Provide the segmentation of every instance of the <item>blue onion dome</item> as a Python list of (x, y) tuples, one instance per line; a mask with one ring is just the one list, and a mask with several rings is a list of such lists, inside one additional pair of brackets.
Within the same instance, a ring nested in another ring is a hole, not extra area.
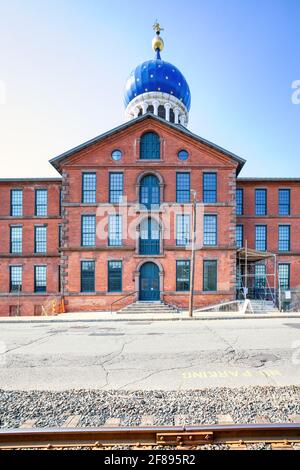
[(134, 99), (140, 95), (149, 92), (160, 92), (169, 94), (175, 97), (183, 103), (188, 111), (190, 110), (191, 102), (191, 96), (189, 87), (185, 78), (178, 68), (173, 65), (172, 64), (161, 59), (160, 53), (164, 46), (162, 38), (160, 36), (161, 28), (157, 22), (154, 26), (156, 32), (156, 36), (153, 40), (152, 44), (157, 56), (152, 60), (146, 61), (136, 67), (131, 73), (127, 80), (124, 93), (124, 100), (125, 108)]

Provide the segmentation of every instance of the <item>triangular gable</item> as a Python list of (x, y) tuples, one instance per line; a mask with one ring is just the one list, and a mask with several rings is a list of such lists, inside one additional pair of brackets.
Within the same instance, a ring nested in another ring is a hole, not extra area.
[(61, 163), (71, 158), (74, 162), (74, 156), (79, 153), (98, 143), (102, 142), (109, 138), (134, 126), (138, 123), (147, 119), (154, 120), (165, 126), (182, 134), (183, 137), (191, 139), (211, 149), (219, 154), (233, 161), (237, 164), (237, 175), (240, 171), (245, 163), (245, 160), (207, 140), (193, 133), (181, 125), (171, 123), (162, 118), (151, 113), (146, 113), (146, 114), (135, 119), (125, 123), (86, 142), (56, 157), (50, 160), (50, 163), (61, 173)]

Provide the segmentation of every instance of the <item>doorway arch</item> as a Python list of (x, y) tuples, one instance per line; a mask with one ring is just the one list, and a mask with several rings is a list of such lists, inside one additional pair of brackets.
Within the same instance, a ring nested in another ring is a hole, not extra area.
[(139, 300), (144, 301), (156, 301), (160, 300), (160, 274), (159, 267), (153, 262), (149, 261), (141, 265), (139, 272)]

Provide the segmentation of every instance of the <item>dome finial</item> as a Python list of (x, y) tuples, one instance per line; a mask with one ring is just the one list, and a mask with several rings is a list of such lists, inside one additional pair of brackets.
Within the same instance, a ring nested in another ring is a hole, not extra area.
[(156, 52), (156, 58), (161, 60), (160, 53), (164, 48), (164, 42), (162, 38), (160, 36), (160, 32), (164, 30), (160, 25), (157, 20), (156, 20), (153, 26), (154, 31), (156, 32), (156, 36), (153, 38), (152, 43), (153, 50)]

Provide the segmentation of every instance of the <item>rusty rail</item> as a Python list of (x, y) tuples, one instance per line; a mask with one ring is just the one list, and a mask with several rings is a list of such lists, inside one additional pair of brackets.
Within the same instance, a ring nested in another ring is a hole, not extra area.
[(75, 429), (62, 428), (50, 429), (22, 429), (0, 430), (0, 449), (45, 448), (49, 449), (74, 447), (103, 448), (124, 445), (136, 448), (142, 447), (165, 446), (173, 446), (177, 448), (194, 448), (199, 445), (210, 444), (223, 444), (242, 449), (248, 444), (264, 443), (270, 444), (275, 448), (284, 448), (288, 449), (295, 445), (300, 445), (300, 423), (291, 423), (287, 424), (258, 424), (236, 425), (188, 426), (156, 427), (158, 426), (136, 427), (91, 428)]

